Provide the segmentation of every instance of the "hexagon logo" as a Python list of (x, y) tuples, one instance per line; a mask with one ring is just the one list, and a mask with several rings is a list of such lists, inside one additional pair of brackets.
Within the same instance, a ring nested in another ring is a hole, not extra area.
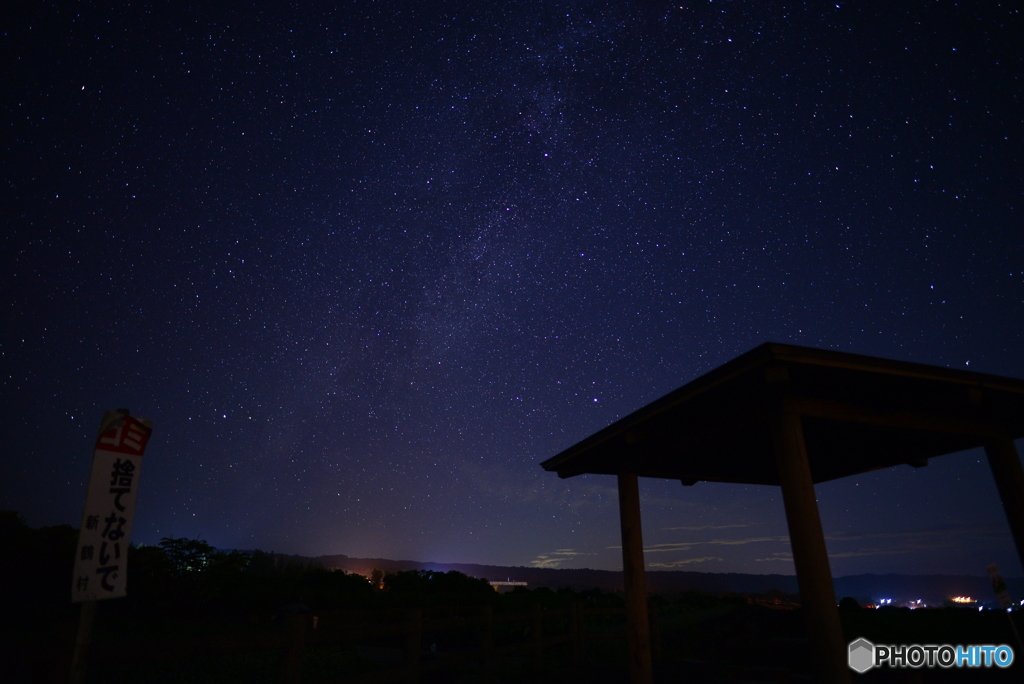
[(862, 637), (849, 644), (848, 659), (848, 663), (850, 668), (859, 673), (863, 673), (870, 669), (874, 666), (874, 645)]

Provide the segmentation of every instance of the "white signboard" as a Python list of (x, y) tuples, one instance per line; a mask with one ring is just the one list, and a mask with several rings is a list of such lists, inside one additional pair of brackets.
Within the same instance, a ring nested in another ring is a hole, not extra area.
[(108, 412), (104, 418), (94, 453), (85, 507), (80, 528), (72, 586), (72, 602), (80, 602), (126, 596), (127, 552), (143, 454), (151, 432), (150, 421), (132, 417), (123, 412)]

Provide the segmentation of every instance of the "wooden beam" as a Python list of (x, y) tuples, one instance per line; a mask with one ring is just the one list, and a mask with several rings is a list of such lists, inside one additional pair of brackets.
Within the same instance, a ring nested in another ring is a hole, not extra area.
[(802, 604), (805, 611), (812, 643), (818, 656), (821, 681), (837, 684), (850, 684), (850, 672), (846, 660), (846, 649), (834, 592), (828, 557), (803, 436), (800, 415), (783, 409), (780, 404), (780, 410), (774, 418), (772, 428), (776, 457)]
[(804, 416), (928, 432), (973, 436), (978, 438), (979, 442), (985, 438), (997, 438), (1007, 433), (1004, 428), (984, 421), (953, 415), (940, 415), (932, 412), (898, 411), (882, 411), (844, 402), (803, 397), (791, 397), (786, 401), (792, 411)]
[[(636, 474), (644, 477), (685, 481), (706, 482), (765, 485), (778, 486), (777, 476), (773, 473), (771, 477), (760, 477), (744, 476), (728, 477), (717, 471), (709, 470), (690, 477), (681, 477), (679, 469), (664, 468), (666, 469), (645, 468)], [(614, 472), (609, 472), (610, 469), (598, 469), (581, 469), (577, 471), (558, 471), (559, 478), (566, 479), (584, 474), (618, 475)], [(880, 467), (889, 467), (888, 464)], [(892, 465), (899, 465), (899, 462)]]
[(623, 568), (625, 583), (630, 680), (631, 684), (652, 684), (652, 667), (647, 605), (647, 594), (644, 561), (637, 474), (618, 473), (618, 488), (623, 560)]
[(1013, 440), (1007, 436), (1001, 439), (994, 439), (986, 443), (985, 448), (988, 459), (1002, 502), (1021, 562), (1021, 566), (1024, 567), (1024, 471)]

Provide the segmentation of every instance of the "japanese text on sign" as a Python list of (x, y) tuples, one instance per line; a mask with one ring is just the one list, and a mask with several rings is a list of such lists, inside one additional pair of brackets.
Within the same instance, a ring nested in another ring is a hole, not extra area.
[(149, 423), (120, 412), (108, 412), (105, 416), (96, 446), (79, 537), (72, 588), (72, 598), (75, 602), (119, 597), (126, 595), (127, 553), (142, 456), (151, 431)]

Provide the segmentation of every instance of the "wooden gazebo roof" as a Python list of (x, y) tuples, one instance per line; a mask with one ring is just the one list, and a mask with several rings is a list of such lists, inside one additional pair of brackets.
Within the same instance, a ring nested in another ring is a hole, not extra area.
[(685, 484), (703, 481), (780, 485), (773, 447), (770, 419), (780, 404), (774, 398), (783, 397), (789, 409), (801, 416), (812, 480), (816, 483), (901, 464), (924, 466), (929, 458), (984, 445), (989, 439), (1024, 438), (1024, 380), (940, 367), (767, 342), (649, 404), (542, 463), (543, 468), (564, 478), (586, 473), (607, 474), (630, 472), (640, 476), (679, 479)]

